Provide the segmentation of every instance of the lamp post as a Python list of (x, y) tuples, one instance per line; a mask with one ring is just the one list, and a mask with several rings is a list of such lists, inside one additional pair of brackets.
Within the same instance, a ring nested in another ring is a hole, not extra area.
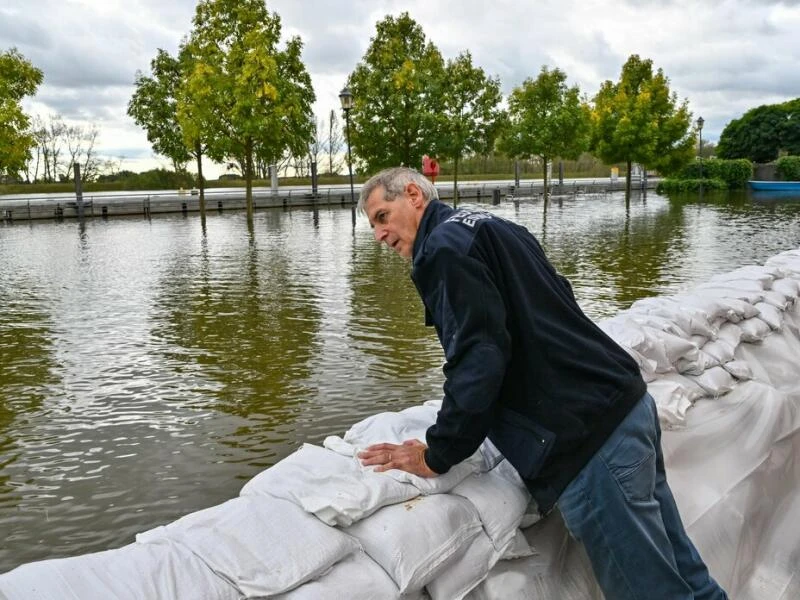
[(701, 115), (697, 120), (696, 123), (698, 129), (699, 139), (698, 155), (700, 167), (699, 166), (700, 177), (701, 181), (703, 176), (702, 169), (702, 131), (704, 123), (704, 120)]
[(351, 197), (351, 207), (353, 226), (355, 226), (355, 203), (353, 179), (351, 152), (349, 129), (349, 114), (354, 105), (354, 97), (348, 87), (344, 87), (339, 94), (340, 103), (345, 115), (346, 128), (347, 157)]

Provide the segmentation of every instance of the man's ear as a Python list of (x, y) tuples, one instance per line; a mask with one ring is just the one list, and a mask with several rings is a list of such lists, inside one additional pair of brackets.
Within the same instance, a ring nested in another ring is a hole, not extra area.
[(419, 208), (424, 206), (425, 200), (422, 192), (418, 185), (412, 182), (406, 185), (405, 191), (411, 203), (415, 208)]

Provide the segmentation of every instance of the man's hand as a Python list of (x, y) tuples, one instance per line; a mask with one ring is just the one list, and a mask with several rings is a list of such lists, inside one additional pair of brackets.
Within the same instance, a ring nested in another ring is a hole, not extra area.
[(374, 471), (385, 471), (391, 469), (399, 469), (423, 477), (434, 477), (439, 475), (429, 468), (424, 459), (424, 453), (427, 448), (425, 444), (415, 439), (404, 441), (402, 445), (387, 443), (381, 443), (370, 446), (358, 454), (363, 466), (378, 465)]

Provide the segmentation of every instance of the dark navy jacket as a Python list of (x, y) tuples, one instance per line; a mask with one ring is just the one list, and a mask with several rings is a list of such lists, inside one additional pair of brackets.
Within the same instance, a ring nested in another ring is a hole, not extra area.
[(414, 244), (412, 278), (425, 305), (427, 325), (434, 325), (445, 353), (444, 399), (435, 424), (427, 432), (426, 462), (432, 470), (442, 473), (474, 453), (487, 436), (519, 472), (543, 512), (550, 510), (564, 489), (647, 390), (635, 361), (581, 312), (569, 284), (549, 262), (537, 240), (524, 228), (486, 212), (452, 208), (438, 201), (431, 201), (425, 210)]

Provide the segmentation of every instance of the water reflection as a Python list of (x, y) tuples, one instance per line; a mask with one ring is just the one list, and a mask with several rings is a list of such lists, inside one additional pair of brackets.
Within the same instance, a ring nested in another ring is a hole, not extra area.
[[(101, 550), (130, 542), (136, 532), (235, 496), (244, 481), (306, 441), (317, 443), (377, 410), (395, 409), (440, 396), (442, 353), (433, 331), (423, 325), (423, 309), (409, 276), (409, 263), (376, 244), (365, 218), (353, 224), (351, 207), (318, 207), (307, 210), (264, 210), (248, 222), (244, 213), (208, 213), (205, 226), (197, 215), (86, 221), (83, 227), (74, 222), (0, 225), (0, 532), (0, 572), (30, 560)], [(747, 196), (672, 198), (633, 195), (627, 205), (621, 193), (554, 197), (545, 208), (541, 199), (521, 198), (485, 208), (524, 225), (542, 241), (557, 268), (569, 277), (585, 311), (596, 318), (616, 313), (641, 296), (678, 292), (718, 272), (762, 260), (799, 243), (800, 202), (755, 201)]]

